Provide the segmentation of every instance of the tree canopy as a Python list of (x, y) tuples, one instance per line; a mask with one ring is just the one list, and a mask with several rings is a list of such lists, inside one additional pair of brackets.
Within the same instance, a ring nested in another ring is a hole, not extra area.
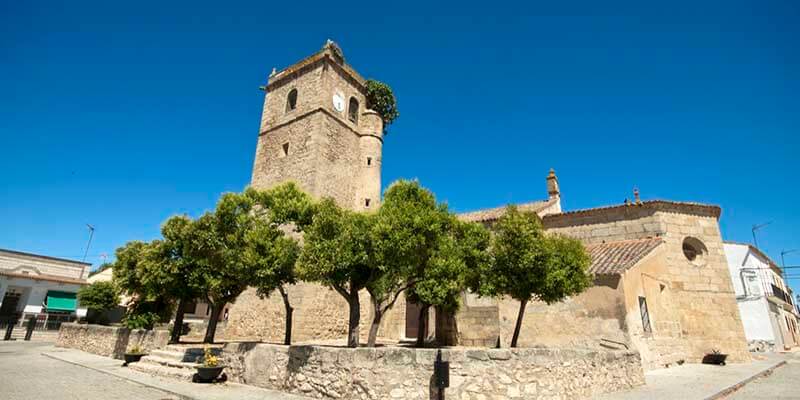
[(480, 290), (482, 294), (497, 295), (507, 295), (521, 302), (511, 346), (516, 348), (526, 305), (531, 300), (539, 300), (550, 304), (580, 292), (590, 285), (591, 281), (587, 271), (590, 259), (582, 244), (577, 240), (556, 235), (546, 235), (539, 218), (535, 213), (521, 213), (515, 207), (509, 205), (504, 216), (499, 219), (495, 225), (491, 249), (492, 262), (487, 270), (483, 272)]

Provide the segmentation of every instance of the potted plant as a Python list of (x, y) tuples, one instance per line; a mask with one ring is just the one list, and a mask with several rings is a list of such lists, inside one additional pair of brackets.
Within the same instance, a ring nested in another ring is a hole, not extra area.
[(203, 361), (201, 365), (196, 366), (198, 380), (202, 382), (209, 382), (213, 381), (219, 377), (225, 367), (220, 364), (219, 357), (213, 354), (210, 347), (207, 345), (204, 349)]
[(123, 366), (127, 366), (129, 363), (138, 362), (142, 357), (146, 355), (142, 349), (137, 345), (135, 345), (128, 351), (124, 354), (124, 358), (125, 362), (124, 362)]
[(719, 365), (722, 366), (726, 365), (726, 359), (728, 355), (723, 353), (718, 349), (712, 349), (711, 353), (705, 355), (702, 360), (702, 363), (707, 364)]

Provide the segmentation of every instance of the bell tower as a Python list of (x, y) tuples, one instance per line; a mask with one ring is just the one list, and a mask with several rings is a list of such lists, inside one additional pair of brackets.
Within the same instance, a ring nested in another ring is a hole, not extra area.
[(320, 51), (281, 71), (273, 70), (268, 79), (251, 182), (252, 187), (263, 189), (292, 180), (314, 197), (332, 197), (340, 206), (360, 211), (375, 209), (380, 205), (383, 132), (383, 121), (375, 111), (367, 110), (365, 80), (346, 63), (342, 50), (329, 39)]

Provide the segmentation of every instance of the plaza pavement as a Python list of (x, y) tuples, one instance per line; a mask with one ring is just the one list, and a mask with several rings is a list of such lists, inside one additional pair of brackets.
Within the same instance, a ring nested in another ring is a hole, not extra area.
[[(40, 399), (123, 400), (127, 399), (160, 400), (192, 399), (201, 400), (221, 400), (225, 399), (302, 400), (308, 398), (237, 384), (202, 385), (150, 376), (122, 367), (122, 361), (70, 349), (56, 348), (46, 343), (24, 342), (0, 342), (0, 374), (3, 385), (2, 397), (18, 399)], [(796, 382), (800, 376), (800, 353), (759, 355), (751, 364), (730, 364), (724, 367), (692, 364), (648, 372), (646, 376), (647, 385), (632, 390), (599, 396), (600, 400), (677, 399), (682, 400), (709, 399), (800, 399)]]

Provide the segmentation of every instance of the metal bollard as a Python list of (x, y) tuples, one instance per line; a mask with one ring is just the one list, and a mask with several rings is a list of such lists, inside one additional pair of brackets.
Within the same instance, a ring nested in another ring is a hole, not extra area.
[(434, 363), (434, 377), (435, 383), (438, 389), (438, 400), (445, 400), (445, 388), (449, 387), (449, 374), (450, 374), (448, 361), (442, 361), (442, 357), (441, 350), (438, 350), (436, 359)]
[(36, 324), (36, 316), (31, 316), (28, 321), (28, 324), (24, 340), (26, 341), (30, 341)]
[(11, 319), (9, 319), (4, 338), (5, 342), (11, 340), (12, 333), (15, 325)]

